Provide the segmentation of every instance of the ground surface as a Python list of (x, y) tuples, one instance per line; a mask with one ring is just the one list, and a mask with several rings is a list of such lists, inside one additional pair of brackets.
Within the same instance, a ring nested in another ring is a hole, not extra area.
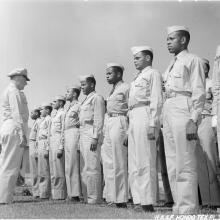
[[(89, 205), (81, 203), (74, 204), (69, 202), (63, 201), (55, 201), (51, 200), (47, 201), (41, 201), (35, 200), (30, 196), (21, 196), (24, 187), (18, 187), (16, 190), (16, 194), (14, 198), (14, 203), (7, 205), (0, 205), (0, 218), (15, 218), (19, 219), (24, 218), (54, 218), (52, 219), (60, 218), (73, 218), (71, 219), (78, 218), (76, 219), (84, 218), (88, 218), (92, 219), (96, 218), (119, 219), (117, 218), (126, 219), (154, 219), (156, 215), (171, 215), (171, 209), (168, 208), (156, 207), (156, 212), (153, 214), (149, 214), (141, 212), (136, 212), (133, 208), (131, 204), (129, 204), (127, 209), (119, 209), (114, 207), (108, 206), (104, 203), (99, 205)], [(200, 214), (215, 214), (215, 212), (208, 210), (202, 210)]]

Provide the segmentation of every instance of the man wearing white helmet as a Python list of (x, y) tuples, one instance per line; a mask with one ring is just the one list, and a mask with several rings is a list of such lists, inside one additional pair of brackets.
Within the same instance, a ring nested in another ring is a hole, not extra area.
[(32, 194), (35, 198), (39, 197), (39, 187), (38, 168), (38, 148), (36, 140), (37, 140), (37, 136), (40, 122), (40, 109), (38, 106), (31, 111), (31, 119), (35, 120), (34, 121), (30, 132), (29, 139), (29, 157), (30, 169), (32, 188)]
[(163, 127), (163, 131), (168, 174), (172, 193), (174, 201), (173, 212), (176, 214), (195, 214), (198, 210), (198, 190), (197, 163), (195, 154), (197, 134), (197, 120), (202, 111), (205, 101), (205, 75), (202, 60), (198, 57), (188, 52), (187, 48), (190, 40), (189, 30), (183, 26), (173, 26), (168, 28), (167, 44), (169, 52), (175, 55), (174, 59), (164, 74), (163, 78), (165, 85), (166, 100), (164, 104)]
[(128, 105), (128, 101), (129, 85), (123, 81), (123, 74), (124, 68), (122, 65), (115, 63), (107, 63), (106, 74), (107, 82), (113, 85), (112, 91), (111, 91), (107, 100), (107, 114), (105, 128), (104, 142), (102, 148), (102, 153), (103, 169), (105, 180), (105, 198), (108, 203), (112, 202), (116, 204), (116, 207), (123, 208), (127, 207), (128, 195), (128, 178), (127, 155), (127, 148), (124, 144), (125, 139), (127, 139), (128, 119), (127, 120)]
[(42, 199), (47, 199), (50, 197), (51, 185), (50, 178), (49, 157), (50, 128), (51, 124), (51, 116), (50, 116), (52, 109), (51, 103), (43, 103), (41, 106), (40, 110), (41, 114), (41, 121), (39, 125), (38, 135), (37, 135), (38, 155), (38, 166), (39, 186), (39, 197)]
[(21, 166), (24, 149), (27, 145), (28, 125), (28, 120), (29, 114), (26, 97), (22, 90), (23, 90), (29, 80), (26, 69), (16, 69), (11, 72), (7, 75), (10, 77), (10, 83), (4, 92), (2, 107), (2, 111), (3, 121), (0, 131), (0, 142), (2, 145), (2, 150), (0, 156), (0, 204), (8, 203), (12, 202), (14, 189), (15, 187), (19, 172)]
[(220, 189), (218, 184), (217, 175), (218, 168), (217, 165), (218, 160), (217, 155), (218, 155), (215, 134), (212, 128), (212, 117), (211, 113), (212, 109), (212, 100), (213, 102), (212, 87), (211, 80), (208, 75), (210, 67), (209, 65), (209, 61), (205, 59), (202, 59), (204, 67), (205, 74), (206, 80), (206, 99), (204, 107), (201, 116), (198, 120), (198, 131), (199, 145), (197, 149), (197, 154), (196, 152), (198, 163), (198, 178), (201, 200), (203, 206), (208, 206), (215, 207), (220, 205)]
[(64, 152), (64, 147), (62, 143), (62, 137), (61, 133), (62, 129), (62, 124), (64, 117), (64, 106), (66, 101), (64, 96), (59, 95), (55, 97), (54, 96), (53, 102), (54, 100), (54, 105), (53, 107), (55, 111), (53, 117), (51, 117), (50, 135), (49, 152), (50, 157), (49, 158), (50, 165), (51, 185), (52, 199), (65, 199), (66, 197), (66, 191), (65, 170), (65, 165)]
[(135, 76), (130, 86), (129, 99), (129, 119), (128, 142), (128, 158), (129, 182), (133, 199), (133, 201), (137, 208), (141, 205), (143, 210), (147, 212), (153, 212), (154, 210), (153, 206), (156, 202), (156, 191), (157, 187), (156, 178), (156, 141), (158, 130), (159, 122), (162, 106), (162, 88), (161, 81), (162, 83), (161, 75), (157, 70), (152, 68), (153, 54), (152, 48), (145, 46), (131, 47), (134, 58), (134, 63), (136, 68), (139, 72)]
[(81, 196), (81, 191), (80, 176), (79, 168), (80, 166), (78, 149), (79, 151), (79, 118), (80, 104), (78, 100), (79, 95), (81, 90), (80, 85), (72, 85), (67, 88), (66, 95), (66, 100), (69, 101), (69, 104), (65, 110), (64, 119), (62, 125), (62, 142), (64, 147), (65, 157), (65, 175), (66, 179), (67, 191), (68, 200), (75, 202), (79, 202), (80, 201), (79, 197)]
[(101, 169), (101, 158), (100, 154), (102, 129), (103, 129), (105, 109), (104, 98), (100, 95), (95, 92), (96, 81), (93, 75), (87, 75), (80, 78), (82, 92), (86, 96), (85, 100), (81, 103), (79, 119), (80, 119), (80, 157), (81, 175), (82, 191), (85, 202), (92, 204), (100, 203), (101, 201), (102, 192)]

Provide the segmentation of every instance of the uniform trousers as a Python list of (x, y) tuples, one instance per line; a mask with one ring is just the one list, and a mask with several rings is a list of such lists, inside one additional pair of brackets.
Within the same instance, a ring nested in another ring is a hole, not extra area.
[(199, 139), (197, 149), (197, 154), (196, 152), (198, 164), (198, 178), (200, 193), (203, 206), (204, 205), (208, 205), (219, 206), (220, 204), (220, 189), (219, 184), (217, 178), (217, 173), (219, 168), (217, 166), (218, 160), (219, 162), (216, 141), (216, 139), (213, 130), (211, 126), (211, 115), (200, 120), (198, 126), (198, 135)]
[(64, 151), (61, 158), (57, 158), (57, 153), (61, 143), (61, 137), (60, 133), (53, 133), (50, 138), (49, 157), (50, 168), (51, 184), (52, 199), (65, 199), (66, 197), (66, 190), (65, 171), (65, 158)]
[(40, 196), (39, 195), (39, 186), (38, 169), (38, 152), (36, 148), (36, 141), (32, 140), (29, 140), (29, 157), (30, 169), (30, 173), (32, 188), (32, 193), (34, 197)]
[(149, 126), (149, 122), (150, 112), (149, 106), (143, 106), (132, 109), (129, 113), (129, 118), (128, 141), (128, 161), (129, 181), (131, 192), (133, 199), (134, 204), (148, 205), (156, 203), (157, 183), (157, 179), (156, 162), (156, 156), (157, 152), (156, 145), (156, 140), (148, 140), (147, 134)]
[(64, 139), (65, 159), (65, 173), (67, 189), (67, 195), (70, 197), (77, 197), (81, 196), (81, 192), (80, 173), (79, 154), (79, 129), (74, 127), (68, 129), (64, 131)]
[(0, 156), (0, 203), (8, 203), (12, 202), (13, 198), (13, 195), (15, 187), (22, 161), (23, 151), (24, 153), (24, 148), (20, 146), (21, 142), (21, 138), (19, 134), (20, 132), (20, 128), (18, 128), (15, 124), (12, 119), (10, 119), (4, 122), (3, 123), (0, 132), (1, 139), (2, 149)]
[(174, 214), (193, 214), (197, 213), (198, 209), (198, 189), (197, 164), (195, 152), (196, 146), (196, 140), (188, 141), (186, 138), (186, 123), (190, 120), (191, 112), (191, 98), (186, 96), (178, 96), (171, 98), (167, 99), (164, 105), (163, 130), (165, 149), (166, 158), (168, 174), (170, 184), (173, 198), (174, 202), (173, 210)]
[(38, 141), (38, 169), (39, 187), (39, 196), (44, 199), (49, 198), (51, 194), (51, 188), (50, 173), (49, 158), (46, 158), (44, 157), (46, 150), (45, 151), (46, 140), (42, 139)]
[(102, 192), (102, 188), (101, 167), (101, 160), (100, 149), (101, 145), (99, 142), (96, 151), (92, 151), (90, 150), (92, 137), (93, 135), (93, 126), (88, 124), (86, 124), (80, 127), (80, 168), (81, 174), (82, 192), (84, 199), (84, 201), (89, 203), (92, 204), (99, 203), (101, 202)]
[(101, 151), (102, 157), (104, 177), (105, 177), (105, 198), (107, 202), (123, 203), (128, 201), (128, 169), (127, 148), (123, 144), (127, 134), (128, 124), (126, 116), (119, 116), (117, 117), (109, 117), (106, 122), (105, 136)]

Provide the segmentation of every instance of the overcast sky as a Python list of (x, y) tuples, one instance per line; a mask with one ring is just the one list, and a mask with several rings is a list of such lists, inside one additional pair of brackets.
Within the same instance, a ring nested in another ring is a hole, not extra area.
[(25, 90), (29, 104), (29, 109), (46, 101), (51, 101), (55, 95), (64, 94), (67, 85), (77, 82), (77, 76), (93, 73), (97, 80), (97, 91), (106, 98), (111, 89), (105, 79), (106, 62), (121, 62), (125, 67), (124, 80), (130, 82), (135, 71), (130, 47), (137, 45), (150, 45), (154, 50), (154, 59), (153, 66), (161, 72), (165, 71), (172, 57), (168, 52), (166, 45), (166, 27), (172, 25), (185, 25), (190, 29), (191, 39), (189, 50), (193, 53), (209, 59), (212, 66), (216, 48), (220, 41), (220, 2), (177, 2), (167, 2), (119, 1), (87, 1), (0, 1), (0, 96), (8, 83), (7, 73), (17, 67), (27, 67), (31, 80)]

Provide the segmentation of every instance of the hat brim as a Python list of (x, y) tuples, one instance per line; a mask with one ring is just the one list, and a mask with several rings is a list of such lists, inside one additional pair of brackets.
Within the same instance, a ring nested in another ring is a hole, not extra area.
[(30, 80), (27, 76), (23, 76), (26, 78), (26, 81), (30, 81)]

